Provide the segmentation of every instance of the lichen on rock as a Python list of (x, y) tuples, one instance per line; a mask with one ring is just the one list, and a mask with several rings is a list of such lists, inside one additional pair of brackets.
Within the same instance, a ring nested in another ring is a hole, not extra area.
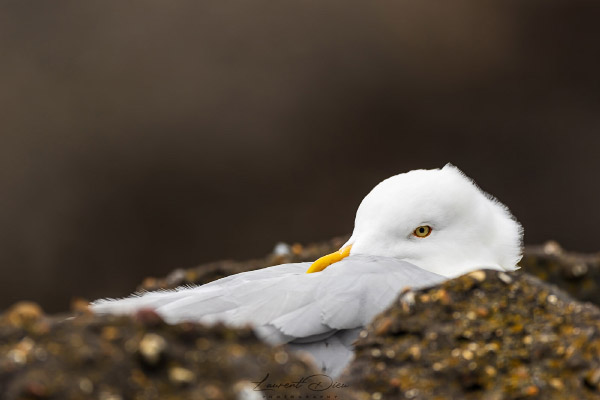
[(376, 318), (359, 339), (356, 346), (356, 358), (347, 372), (341, 379), (361, 391), (362, 397), (369, 398), (380, 395), (385, 398), (428, 399), (515, 399), (532, 398), (555, 399), (594, 399), (600, 396), (600, 310), (595, 306), (573, 300), (559, 289), (521, 272), (476, 271), (432, 288), (404, 294), (385, 312)]
[[(44, 316), (39, 309), (33, 317), (30, 306), (20, 304), (7, 311), (0, 319), (0, 392), (2, 400), (49, 399), (109, 399), (114, 400), (141, 399), (222, 399), (253, 400), (262, 399), (268, 382), (288, 383), (318, 373), (309, 362), (279, 347), (273, 348), (258, 340), (250, 328), (233, 329), (220, 325), (210, 327), (189, 323), (168, 326), (155, 314), (151, 319), (147, 311), (135, 317), (98, 316), (83, 314), (66, 318)], [(306, 387), (288, 387), (278, 393), (290, 396), (299, 396), (308, 392)], [(256, 386), (268, 375), (263, 386)], [(26, 318), (18, 317), (25, 312)]]

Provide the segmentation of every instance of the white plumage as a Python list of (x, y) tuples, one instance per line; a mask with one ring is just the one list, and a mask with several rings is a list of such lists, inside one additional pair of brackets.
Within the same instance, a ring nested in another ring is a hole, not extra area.
[[(446, 279), (479, 268), (513, 270), (520, 258), (522, 229), (505, 207), (481, 191), (455, 167), (448, 165), (440, 170), (418, 170), (395, 176), (380, 183), (365, 197), (358, 210), (353, 235), (345, 246), (351, 245), (350, 256), (332, 264), (320, 272), (307, 274), (310, 263), (285, 264), (231, 276), (197, 287), (145, 293), (120, 300), (98, 300), (91, 305), (95, 313), (129, 314), (143, 308), (153, 308), (168, 322), (196, 321), (209, 324), (220, 322), (235, 326), (252, 325), (260, 338), (271, 344), (286, 344), (293, 350), (309, 352), (323, 370), (333, 376), (339, 375), (352, 357), (352, 344), (361, 329), (391, 304), (404, 287), (420, 288), (437, 284)], [(426, 237), (417, 237), (412, 233), (419, 226), (431, 227), (431, 234)]]

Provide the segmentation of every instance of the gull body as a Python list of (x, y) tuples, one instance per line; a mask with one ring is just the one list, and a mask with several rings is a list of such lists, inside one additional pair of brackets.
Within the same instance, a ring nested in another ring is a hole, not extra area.
[(521, 255), (522, 229), (505, 206), (483, 192), (454, 166), (447, 165), (441, 169), (412, 171), (386, 179), (378, 185), (364, 198), (357, 212), (353, 234), (341, 250), (314, 263), (286, 264), (238, 274), (196, 287), (137, 294), (128, 298), (98, 300), (91, 305), (93, 311), (100, 314), (130, 314), (142, 309), (152, 308), (170, 323), (192, 321), (210, 324), (220, 322), (235, 326), (251, 325), (262, 340), (273, 345), (285, 344), (292, 350), (308, 352), (323, 371), (335, 377), (339, 375), (352, 357), (352, 344), (359, 332), (373, 317), (387, 308), (405, 287), (420, 288), (435, 285), (447, 279), (480, 268), (514, 270)]

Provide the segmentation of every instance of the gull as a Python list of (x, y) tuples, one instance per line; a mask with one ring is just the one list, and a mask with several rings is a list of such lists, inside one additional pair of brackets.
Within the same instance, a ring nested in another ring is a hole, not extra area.
[(353, 234), (340, 250), (309, 263), (284, 264), (230, 276), (197, 287), (184, 287), (173, 290), (138, 293), (123, 299), (102, 299), (91, 303), (91, 309), (97, 314), (132, 314), (143, 309), (153, 309), (169, 324), (187, 321), (209, 324), (222, 323), (235, 327), (250, 325), (261, 340), (272, 345), (284, 345), (293, 351), (308, 353), (323, 372), (333, 377), (338, 377), (353, 358), (353, 345), (361, 330), (390, 305), (405, 288), (417, 289), (432, 286), (477, 269), (515, 270), (522, 254), (522, 227), (503, 204), (484, 192), (455, 166), (448, 164), (441, 169), (416, 170), (396, 175), (381, 182), (363, 199), (357, 211)]

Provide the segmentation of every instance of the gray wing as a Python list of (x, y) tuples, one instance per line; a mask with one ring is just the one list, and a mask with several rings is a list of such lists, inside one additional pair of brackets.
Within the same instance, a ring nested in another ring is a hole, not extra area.
[(153, 308), (169, 323), (192, 321), (207, 323), (223, 322), (232, 326), (252, 325), (259, 337), (271, 344), (290, 343), (294, 349), (308, 351), (328, 373), (340, 372), (352, 356), (351, 344), (360, 330), (393, 302), (401, 290), (407, 287), (420, 288), (440, 283), (447, 278), (417, 267), (409, 263), (390, 258), (359, 255), (352, 255), (318, 273), (305, 274), (311, 263), (286, 264), (234, 275), (198, 287), (181, 289), (174, 291), (152, 292), (120, 300), (101, 300), (92, 304), (93, 311), (100, 313), (128, 314), (142, 308)]
[(445, 280), (446, 278), (419, 268), (409, 263), (390, 258), (359, 255), (354, 255), (330, 266), (322, 272), (311, 274), (305, 274), (294, 281), (282, 281), (281, 292), (274, 294), (274, 301), (282, 301), (292, 288), (308, 295), (301, 298), (301, 302), (294, 307), (282, 309), (278, 316), (263, 322), (257, 330), (262, 337), (273, 343), (296, 341), (313, 338), (318, 340), (336, 331), (363, 327), (392, 303), (402, 289), (407, 287), (418, 288), (435, 285)]
[(143, 308), (153, 308), (168, 322), (195, 321), (208, 323), (221, 322), (237, 326), (249, 324), (255, 326), (262, 337), (272, 343), (281, 343), (303, 338), (321, 339), (336, 330), (351, 329), (366, 325), (376, 315), (388, 307), (404, 287), (418, 288), (437, 284), (446, 278), (424, 270), (409, 263), (390, 258), (359, 255), (352, 255), (318, 273), (306, 274), (310, 263), (286, 264), (238, 274), (218, 280), (202, 286), (168, 291), (149, 292), (118, 300), (99, 300), (90, 305), (95, 313), (129, 314)]
[[(157, 310), (161, 307), (190, 296), (200, 299), (206, 299), (222, 297), (226, 292), (228, 287), (232, 288), (241, 286), (251, 281), (256, 281), (296, 273), (300, 274), (308, 263), (295, 263), (291, 264), (284, 264), (252, 271), (236, 274), (199, 286), (186, 286), (171, 290), (162, 290), (136, 293), (126, 298), (114, 299), (110, 298), (96, 300), (89, 305), (96, 314), (131, 314), (141, 309), (153, 309)], [(203, 307), (203, 311), (210, 311), (207, 307)], [(177, 322), (175, 315), (172, 322)], [(196, 321), (199, 318), (191, 318)], [(200, 311), (197, 317), (201, 316)]]

